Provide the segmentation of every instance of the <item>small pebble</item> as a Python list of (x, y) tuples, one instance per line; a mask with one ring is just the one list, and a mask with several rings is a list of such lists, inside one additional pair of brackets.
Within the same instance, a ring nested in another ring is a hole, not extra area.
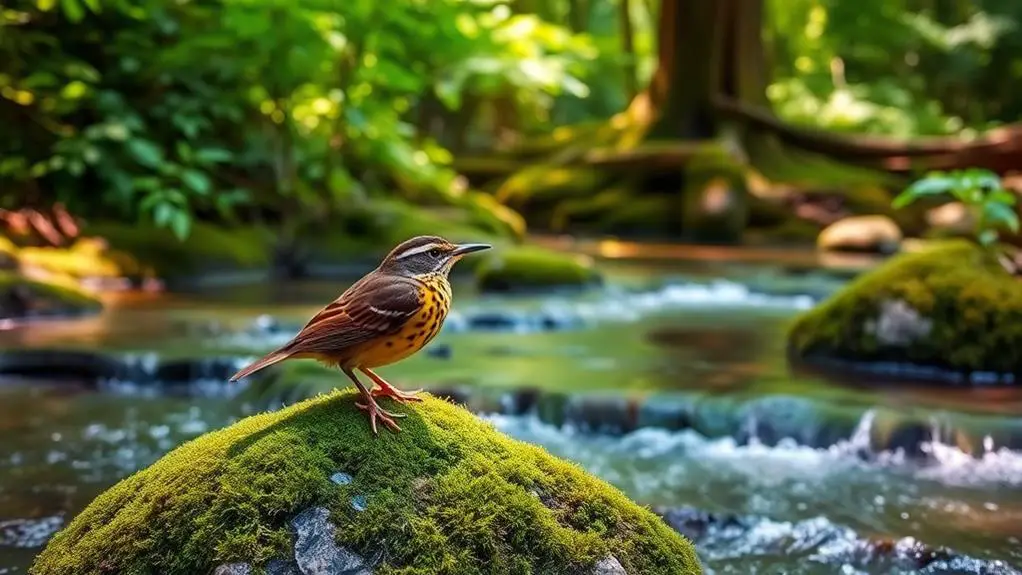
[(360, 512), (365, 510), (367, 507), (367, 500), (365, 496), (361, 495), (357, 495), (351, 498), (351, 505), (353, 509)]
[(338, 485), (347, 485), (353, 482), (353, 478), (349, 474), (342, 472), (337, 472), (330, 476), (331, 481)]

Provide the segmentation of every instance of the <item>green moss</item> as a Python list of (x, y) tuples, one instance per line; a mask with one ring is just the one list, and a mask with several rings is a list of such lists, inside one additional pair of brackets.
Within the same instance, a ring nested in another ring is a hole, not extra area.
[(19, 317), (27, 315), (55, 315), (76, 314), (93, 311), (98, 311), (103, 307), (97, 298), (81, 289), (71, 281), (64, 284), (31, 280), (15, 272), (0, 271), (0, 317)]
[(375, 201), (363, 210), (351, 215), (350, 219), (341, 225), (331, 221), (330, 227), (305, 230), (302, 242), (315, 260), (330, 262), (342, 262), (356, 260), (376, 262), (401, 242), (418, 235), (439, 235), (456, 242), (497, 242), (502, 235), (475, 222), (472, 209), (453, 207), (444, 209), (416, 207), (402, 202)]
[[(931, 246), (918, 253), (908, 253), (893, 258), (878, 268), (860, 277), (826, 301), (798, 318), (789, 332), (790, 349), (796, 356), (806, 358), (834, 358), (859, 361), (892, 361), (909, 362), (965, 372), (981, 370), (1022, 375), (1022, 285), (1002, 268), (994, 255), (969, 242), (957, 240)], [(879, 337), (884, 307), (892, 305), (917, 317), (928, 328), (902, 342), (892, 343), (890, 337)]]
[[(692, 547), (649, 511), (634, 504), (616, 489), (538, 448), (508, 438), (461, 408), (429, 396), (413, 408), (396, 408), (409, 414), (400, 421), (404, 431), (372, 437), (365, 415), (355, 408), (353, 392), (335, 392), (271, 413), (256, 415), (185, 444), (103, 493), (51, 540), (29, 572), (34, 575), (119, 573), (124, 575), (206, 573), (225, 562), (252, 562), (260, 571), (270, 559), (287, 557), (292, 544), (288, 523), (296, 514), (313, 505), (328, 507), (338, 543), (367, 557), (385, 548), (383, 563), (373, 571), (378, 575), (547, 573), (585, 573), (599, 559), (612, 553), (629, 573), (685, 575), (701, 571)], [(351, 485), (334, 485), (328, 477), (339, 470), (353, 476)], [(359, 513), (349, 503), (354, 494), (366, 495), (367, 507)]]
[(255, 269), (269, 265), (271, 257), (271, 238), (266, 230), (254, 226), (230, 228), (214, 226), (203, 222), (195, 223), (188, 238), (182, 242), (168, 229), (108, 222), (98, 222), (87, 227), (85, 231), (87, 235), (98, 236), (107, 240), (112, 250), (130, 257), (139, 267), (152, 269), (158, 276), (166, 278), (180, 276), (212, 269), (232, 268), (239, 269)]
[(590, 259), (581, 255), (563, 253), (533, 246), (508, 246), (493, 250), (476, 267), (477, 281), (481, 291), (526, 291), (538, 289), (563, 288), (575, 288), (593, 285), (600, 282), (600, 276)]

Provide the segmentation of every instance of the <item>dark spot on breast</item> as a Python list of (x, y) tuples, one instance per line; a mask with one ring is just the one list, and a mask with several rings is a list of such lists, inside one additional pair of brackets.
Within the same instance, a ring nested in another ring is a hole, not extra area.
[(415, 334), (412, 334), (408, 336), (407, 335), (406, 340), (412, 342), (415, 340), (416, 336)]
[(387, 347), (393, 347), (394, 343), (393, 341), (387, 341), (386, 344)]
[(416, 327), (421, 328), (425, 326), (426, 325), (426, 321), (421, 321), (417, 323), (416, 322)]

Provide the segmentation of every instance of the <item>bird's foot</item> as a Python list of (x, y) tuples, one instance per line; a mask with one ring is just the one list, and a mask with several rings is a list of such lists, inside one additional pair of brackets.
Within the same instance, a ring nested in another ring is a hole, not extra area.
[(422, 391), (421, 389), (407, 392), (402, 391), (388, 384), (386, 384), (372, 389), (371, 394), (374, 397), (388, 397), (399, 403), (405, 404), (409, 402), (420, 402), (424, 400), (416, 395)]
[(400, 432), (401, 429), (393, 419), (404, 417), (407, 415), (390, 412), (379, 407), (375, 400), (371, 396), (366, 398), (364, 402), (356, 402), (355, 405), (360, 409), (367, 412), (370, 420), (372, 432), (378, 436), (377, 425), (378, 418), (382, 423), (395, 432)]
[(401, 391), (390, 384), (371, 370), (363, 368), (363, 372), (378, 386), (371, 390), (372, 397), (388, 397), (400, 403), (405, 404), (409, 402), (420, 402), (424, 400), (416, 395), (422, 391), (422, 389), (407, 392)]

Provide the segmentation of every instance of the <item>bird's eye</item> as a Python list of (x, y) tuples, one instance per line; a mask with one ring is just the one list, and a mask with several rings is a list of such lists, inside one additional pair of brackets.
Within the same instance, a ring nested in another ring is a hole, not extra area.
[(434, 258), (438, 258), (440, 257), (442, 252), (439, 248), (434, 248), (430, 250), (429, 250), (428, 254), (432, 257)]

